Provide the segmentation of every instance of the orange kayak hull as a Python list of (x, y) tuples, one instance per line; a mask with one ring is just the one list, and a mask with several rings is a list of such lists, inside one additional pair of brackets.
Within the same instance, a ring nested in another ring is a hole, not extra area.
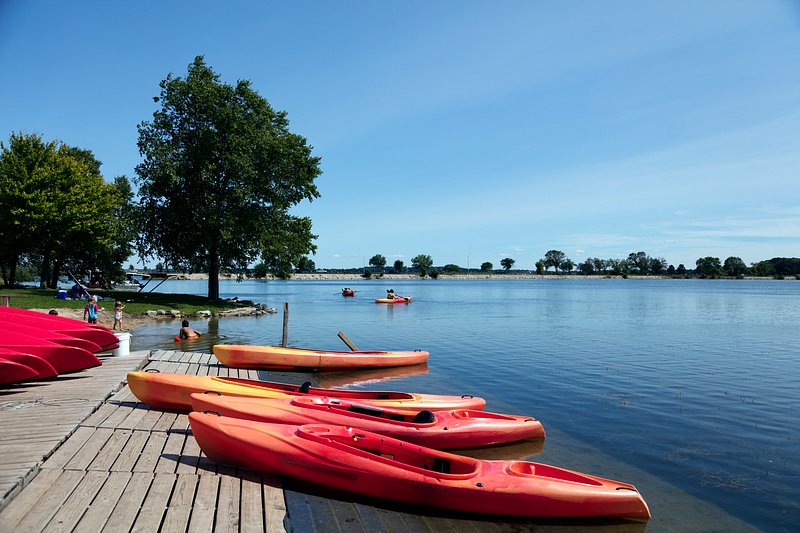
[(221, 344), (213, 346), (213, 352), (219, 361), (232, 368), (254, 369), (331, 370), (360, 369), (414, 365), (426, 363), (430, 354), (423, 350), (387, 352), (389, 351), (332, 351), (292, 348), (272, 346), (230, 345)]
[(413, 297), (404, 297), (398, 296), (393, 299), (381, 298), (375, 299), (375, 303), (398, 304), (407, 303), (411, 303)]
[(482, 410), (487, 402), (482, 398), (469, 395), (453, 396), (388, 391), (345, 390), (308, 387), (303, 393), (303, 386), (274, 382), (246, 380), (236, 378), (172, 374), (156, 372), (129, 372), (127, 379), (128, 385), (136, 397), (141, 401), (155, 407), (164, 409), (191, 410), (191, 394), (196, 393), (213, 392), (224, 395), (269, 398), (288, 398), (304, 396), (318, 396), (333, 397), (356, 401), (370, 405), (401, 408), (409, 407), (434, 411), (449, 409), (465, 409)]
[(203, 452), (217, 462), (240, 465), (260, 471), (289, 476), (328, 487), (378, 498), (453, 510), (496, 515), (538, 517), (613, 517), (647, 521), (651, 513), (636, 488), (631, 485), (538, 463), (519, 461), (481, 460), (424, 447), (359, 429), (333, 425), (314, 424), (301, 426), (270, 424), (194, 412), (189, 415), (192, 432)]
[(451, 449), (468, 448), (501, 444), (527, 439), (544, 438), (545, 433), (541, 423), (533, 418), (462, 409), (433, 412), (419, 409), (382, 408), (334, 398), (314, 397), (300, 397), (289, 399), (250, 398), (222, 396), (211, 394), (191, 394), (192, 410), (202, 412), (214, 412), (223, 416), (270, 423), (299, 425), (319, 423), (341, 425), (362, 429), (437, 449)]

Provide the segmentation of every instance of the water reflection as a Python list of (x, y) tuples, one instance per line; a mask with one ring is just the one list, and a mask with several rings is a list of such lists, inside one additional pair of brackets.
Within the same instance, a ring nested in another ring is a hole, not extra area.
[(429, 371), (427, 363), (423, 364), (403, 367), (397, 367), (341, 372), (324, 372), (312, 374), (320, 386), (326, 388), (355, 388), (368, 386), (396, 379), (402, 379), (427, 374)]

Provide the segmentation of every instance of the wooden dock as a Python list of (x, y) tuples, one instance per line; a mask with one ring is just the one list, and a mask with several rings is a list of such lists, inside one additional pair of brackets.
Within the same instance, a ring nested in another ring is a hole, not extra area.
[[(525, 520), (500, 522), (478, 517), (367, 500), (288, 482), (283, 488), (277, 479), (253, 471), (215, 463), (204, 456), (191, 434), (187, 414), (153, 409), (137, 401), (124, 382), (127, 372), (144, 366), (166, 372), (259, 379), (257, 371), (230, 369), (220, 364), (211, 354), (170, 351), (158, 351), (136, 357), (106, 358), (100, 367), (39, 384), (0, 389), (0, 486), (4, 492), (0, 514), (0, 532), (97, 532), (162, 531), (166, 532), (239, 531), (312, 533), (317, 532), (499, 532), (601, 531), (643, 532), (645, 523), (533, 523)], [(302, 382), (308, 376), (293, 374), (294, 382)], [(275, 379), (290, 381), (282, 374)]]

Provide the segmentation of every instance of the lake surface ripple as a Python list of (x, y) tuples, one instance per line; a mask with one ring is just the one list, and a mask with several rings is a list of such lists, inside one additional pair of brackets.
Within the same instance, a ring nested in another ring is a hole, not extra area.
[[(289, 344), (293, 346), (345, 350), (336, 333), (343, 329), (354, 343), (364, 349), (428, 349), (431, 355), (427, 369), (383, 383), (359, 386), (456, 394), (469, 393), (486, 397), (488, 410), (533, 415), (549, 429), (581, 441), (615, 460), (642, 470), (765, 531), (793, 531), (800, 519), (800, 361), (798, 357), (800, 312), (800, 281), (645, 280), (529, 280), (273, 281), (221, 282), (222, 296), (249, 299), (281, 309), (289, 301)], [(283, 318), (279, 315), (243, 319), (193, 320), (191, 325), (209, 334), (195, 344), (181, 346), (184, 350), (207, 351), (215, 343), (280, 344)], [(178, 331), (177, 321), (136, 329), (133, 338), (133, 349), (177, 348), (170, 340)], [(162, 292), (206, 294), (206, 281), (170, 281), (159, 287)], [(414, 298), (411, 305), (379, 305), (372, 302), (389, 288)], [(358, 290), (355, 298), (341, 298), (340, 289), (346, 284)], [(647, 486), (634, 479), (620, 479), (637, 485), (653, 508)], [(546, 462), (554, 443), (549, 438), (543, 454), (532, 459)], [(702, 525), (703, 517), (686, 510), (685, 519)], [(601, 468), (590, 473), (614, 477)]]

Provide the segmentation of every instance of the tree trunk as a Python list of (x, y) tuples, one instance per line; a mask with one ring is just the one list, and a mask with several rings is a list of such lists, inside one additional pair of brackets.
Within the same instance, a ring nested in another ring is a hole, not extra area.
[(209, 261), (208, 298), (214, 300), (219, 300), (219, 265), (216, 247), (212, 246), (209, 252)]
[(56, 258), (54, 261), (53, 269), (52, 273), (49, 287), (54, 289), (58, 287), (58, 280), (62, 264), (63, 264), (60, 258)]
[(39, 288), (46, 288), (49, 279), (50, 273), (50, 252), (45, 250), (43, 256), (40, 274)]

